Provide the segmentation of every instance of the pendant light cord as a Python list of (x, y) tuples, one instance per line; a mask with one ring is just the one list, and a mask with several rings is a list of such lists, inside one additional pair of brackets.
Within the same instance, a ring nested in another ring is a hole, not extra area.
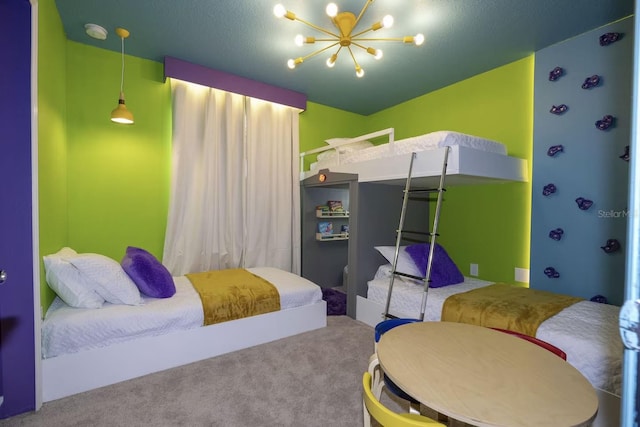
[(121, 94), (123, 92), (124, 80), (124, 65), (125, 67), (124, 60), (124, 37), (121, 37), (121, 83), (120, 90)]

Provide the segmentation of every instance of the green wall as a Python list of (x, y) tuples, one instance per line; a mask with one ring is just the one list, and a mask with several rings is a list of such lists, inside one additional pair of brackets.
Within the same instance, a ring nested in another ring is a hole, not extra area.
[[(509, 155), (527, 159), (529, 163), (529, 181), (531, 177), (533, 114), (533, 84), (534, 56), (526, 58), (479, 75), (426, 95), (421, 96), (368, 117), (371, 131), (394, 126), (396, 140), (438, 130), (451, 130), (475, 135), (499, 141), (505, 144)], [(470, 262), (479, 264), (479, 278), (514, 283), (514, 267), (529, 268), (530, 218), (531, 183), (527, 182), (458, 187), (447, 188), (439, 226), (439, 239), (464, 274), (468, 275)]]
[[(299, 130), (300, 136), (300, 152), (302, 152), (327, 145), (323, 142), (327, 139), (337, 137), (353, 137), (367, 133), (368, 117), (326, 106), (319, 104), (308, 102), (306, 110), (300, 114)], [(309, 163), (315, 161), (315, 155), (305, 156), (305, 170), (309, 170)]]
[(132, 126), (110, 122), (110, 112), (117, 106), (120, 84), (120, 54), (72, 42), (67, 45), (67, 82), (68, 196), (69, 246), (78, 251), (100, 253), (119, 261), (129, 245), (143, 247), (161, 259), (168, 208), (170, 177), (171, 106), (170, 85), (163, 82), (163, 67), (160, 63), (129, 56), (125, 57), (125, 96), (127, 107), (134, 114), (135, 122)]
[[(66, 37), (53, 0), (39, 1), (38, 32), (38, 157), (39, 236), (40, 254), (54, 253), (67, 244), (68, 233), (67, 186), (67, 147), (66, 136), (67, 126), (66, 95)], [(55, 295), (46, 284), (43, 266), (41, 261), (41, 278), (40, 289), (41, 299), (45, 308), (49, 306)]]

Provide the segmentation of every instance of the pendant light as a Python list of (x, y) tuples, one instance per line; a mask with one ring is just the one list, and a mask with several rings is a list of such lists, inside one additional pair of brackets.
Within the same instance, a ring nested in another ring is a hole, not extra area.
[(117, 35), (121, 38), (121, 81), (118, 105), (111, 113), (111, 121), (122, 124), (133, 124), (134, 122), (133, 114), (126, 108), (123, 89), (124, 83), (124, 39), (130, 36), (129, 31), (123, 28), (118, 27), (115, 31)]

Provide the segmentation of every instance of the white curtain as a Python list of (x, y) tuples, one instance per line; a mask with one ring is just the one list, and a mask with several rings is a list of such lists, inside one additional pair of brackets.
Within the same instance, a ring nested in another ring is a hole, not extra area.
[(297, 110), (198, 85), (172, 79), (173, 109), (172, 173), (169, 213), (164, 247), (163, 262), (173, 275), (216, 269), (263, 266), (271, 266), (300, 273), (299, 188), (297, 165), (298, 147), (298, 114)]

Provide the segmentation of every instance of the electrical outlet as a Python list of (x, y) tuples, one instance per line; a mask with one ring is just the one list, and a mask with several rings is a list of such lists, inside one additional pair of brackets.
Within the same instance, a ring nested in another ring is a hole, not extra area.
[(517, 268), (516, 266), (515, 271), (515, 281), (520, 282), (529, 283), (530, 270), (529, 269)]
[(474, 263), (470, 264), (470, 275), (473, 276), (478, 276), (479, 273), (478, 272), (479, 269), (478, 264), (472, 264)]

